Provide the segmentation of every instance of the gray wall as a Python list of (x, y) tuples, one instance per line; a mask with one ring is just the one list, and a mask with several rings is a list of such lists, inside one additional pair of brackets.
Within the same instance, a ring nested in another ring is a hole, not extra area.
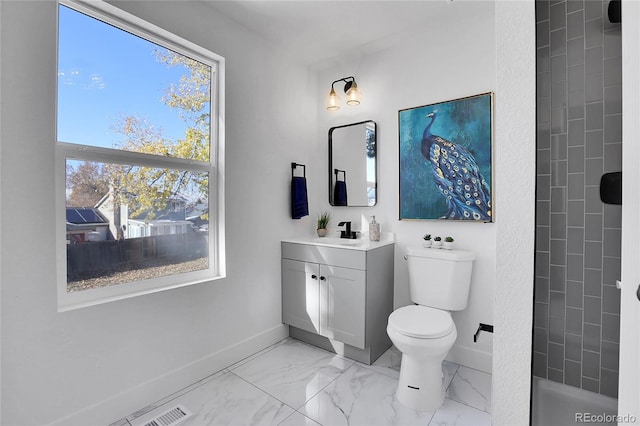
[(569, 0), (565, 1), (536, 1), (537, 37), (537, 180), (536, 259), (533, 372), (536, 376), (617, 398), (620, 309), (620, 295), (614, 284), (620, 277), (621, 207), (602, 203), (599, 198), (599, 184), (601, 174), (621, 170), (622, 77), (621, 40), (620, 24), (610, 24), (607, 15), (608, 0)]

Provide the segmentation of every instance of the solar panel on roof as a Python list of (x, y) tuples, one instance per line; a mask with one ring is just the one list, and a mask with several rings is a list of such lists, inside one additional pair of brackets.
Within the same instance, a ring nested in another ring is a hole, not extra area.
[(67, 222), (76, 224), (91, 223), (106, 223), (105, 219), (93, 208), (67, 208), (66, 213), (66, 218)]

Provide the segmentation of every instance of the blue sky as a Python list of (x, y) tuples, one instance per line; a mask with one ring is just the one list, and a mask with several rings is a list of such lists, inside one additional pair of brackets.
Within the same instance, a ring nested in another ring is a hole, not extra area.
[(186, 125), (178, 115), (178, 110), (165, 106), (161, 99), (170, 85), (179, 81), (181, 75), (185, 73), (185, 67), (179, 66), (170, 68), (165, 64), (157, 62), (154, 52), (159, 46), (63, 6), (60, 6), (58, 77), (58, 141), (109, 147), (122, 138), (112, 129), (122, 118), (133, 115), (146, 119), (156, 129), (162, 129), (164, 137), (174, 139), (184, 136)]

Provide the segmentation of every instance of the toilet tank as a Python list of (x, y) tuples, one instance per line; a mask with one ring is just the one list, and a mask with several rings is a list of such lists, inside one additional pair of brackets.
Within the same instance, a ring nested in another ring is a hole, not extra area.
[(473, 262), (475, 258), (475, 253), (462, 250), (450, 250), (416, 247), (407, 249), (407, 258), (409, 274), (410, 292), (410, 299), (417, 304), (450, 311), (464, 310), (467, 306)]

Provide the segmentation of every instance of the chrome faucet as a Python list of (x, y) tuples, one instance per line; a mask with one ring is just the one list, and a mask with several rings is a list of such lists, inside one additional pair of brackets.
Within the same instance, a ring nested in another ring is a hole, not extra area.
[(357, 234), (355, 231), (351, 231), (351, 222), (349, 221), (344, 221), (339, 223), (338, 222), (338, 226), (345, 226), (345, 230), (341, 230), (340, 238), (351, 239), (355, 239), (357, 238)]

